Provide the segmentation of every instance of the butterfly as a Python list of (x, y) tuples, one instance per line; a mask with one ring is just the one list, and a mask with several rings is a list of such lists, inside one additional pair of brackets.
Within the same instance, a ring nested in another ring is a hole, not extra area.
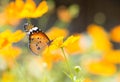
[(29, 38), (29, 47), (30, 49), (33, 53), (38, 55), (39, 54), (48, 46), (49, 46), (52, 41), (48, 38), (48, 37), (42, 30), (35, 26), (31, 24), (27, 23), (25, 23), (24, 26), (24, 30), (26, 31)]

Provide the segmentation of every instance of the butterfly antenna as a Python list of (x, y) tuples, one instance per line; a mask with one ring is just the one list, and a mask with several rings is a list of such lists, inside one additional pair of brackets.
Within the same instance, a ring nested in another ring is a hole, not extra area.
[(53, 41), (54, 40), (49, 40), (48, 44), (47, 42), (48, 46), (53, 42)]

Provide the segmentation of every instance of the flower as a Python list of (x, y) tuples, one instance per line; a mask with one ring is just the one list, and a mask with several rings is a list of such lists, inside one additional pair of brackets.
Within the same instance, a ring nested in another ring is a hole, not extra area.
[(79, 44), (80, 36), (80, 35), (73, 36), (73, 35), (69, 37), (68, 36), (67, 40), (65, 40), (62, 46), (65, 48), (66, 52), (68, 52), (70, 54), (77, 54), (81, 52), (81, 49)]
[(23, 1), (25, 0), (16, 0), (11, 2), (5, 7), (5, 9), (1, 14), (0, 12), (0, 16), (2, 19), (0, 21), (2, 21), (1, 25), (7, 24), (14, 25), (18, 24), (21, 19), (26, 18), (36, 18), (40, 17), (48, 11), (48, 7), (46, 1), (45, 0), (41, 2), (38, 6), (37, 8), (36, 5), (34, 1), (35, 0), (26, 0), (26, 2)]
[(11, 45), (13, 43), (15, 43), (21, 40), (25, 35), (26, 34), (21, 31), (22, 30), (17, 30), (17, 31), (13, 33), (9, 30), (6, 30), (0, 33), (0, 35), (1, 40), (0, 41), (0, 49)]
[[(42, 56), (43, 61), (45, 61), (46, 62), (49, 69), (51, 69), (53, 61), (54, 62), (58, 62), (56, 61), (64, 60), (63, 52), (62, 52), (61, 48), (63, 47), (67, 49), (67, 47), (66, 46), (74, 44), (75, 41), (79, 39), (79, 37), (77, 36), (72, 36), (68, 37), (65, 41), (63, 41), (64, 37), (60, 36), (62, 37), (58, 37), (54, 40), (53, 41), (50, 46), (43, 51)], [(67, 51), (64, 52), (67, 54)], [(72, 48), (74, 48), (73, 46)]]
[(18, 18), (18, 15), (24, 6), (24, 4), (23, 0), (16, 0), (16, 2), (11, 2), (5, 7), (5, 11), (4, 9), (2, 13), (0, 13), (0, 17), (4, 18), (1, 20), (0, 21), (4, 21), (5, 22), (0, 24), (4, 25), (5, 24), (16, 25), (20, 22), (20, 18)]
[(12, 46), (12, 44), (17, 42), (21, 40), (25, 35), (26, 34), (21, 31), (22, 30), (17, 30), (17, 31), (13, 33), (9, 30), (7, 30), (1, 33), (0, 34), (0, 39), (1, 37), (0, 44), (0, 57), (1, 55), (3, 59), (4, 58), (6, 61), (9, 67), (12, 67), (14, 64), (14, 60), (20, 55), (21, 51), (21, 49), (17, 47)]
[(51, 69), (53, 61), (54, 62), (56, 62), (64, 59), (62, 55), (63, 54), (61, 48), (60, 50), (62, 43), (63, 45), (63, 37), (59, 37), (54, 40), (53, 41), (50, 46), (43, 51), (42, 56), (43, 61), (46, 62), (48, 69)]
[(17, 47), (13, 47), (11, 46), (0, 50), (0, 56), (1, 56), (5, 59), (8, 64), (9, 68), (10, 67), (14, 66), (14, 61), (21, 53), (21, 49)]
[(108, 62), (110, 62), (115, 64), (119, 64), (120, 62), (120, 50), (111, 50), (107, 52), (103, 55), (103, 58)]
[(56, 38), (61, 36), (66, 37), (68, 34), (69, 33), (67, 29), (57, 27), (53, 26), (55, 27), (50, 28), (46, 33), (48, 37), (52, 40), (56, 39)]
[(32, 16), (34, 18), (40, 17), (48, 11), (48, 7), (46, 1), (42, 1), (36, 9)]
[(98, 60), (94, 59), (95, 60), (91, 59), (93, 60), (86, 61), (85, 66), (85, 68), (89, 73), (97, 75), (106, 76), (110, 76), (114, 74), (117, 70), (115, 65), (102, 60)]
[(110, 36), (112, 40), (112, 41), (116, 42), (120, 42), (120, 25), (116, 26), (110, 31)]
[(73, 36), (68, 37), (64, 42), (62, 46), (64, 47), (68, 45), (72, 45), (76, 40), (79, 40), (80, 36), (75, 36), (71, 35)]
[[(38, 6), (37, 8), (36, 5), (34, 1), (32, 0), (26, 0), (26, 2), (23, 2), (23, 0), (22, 1), (18, 0), (14, 1), (16, 2), (11, 2), (7, 7), (6, 9), (7, 13), (10, 17), (15, 17), (16, 15), (16, 18), (35, 18), (40, 17), (48, 11), (48, 7), (46, 1), (42, 1)], [(18, 4), (19, 2), (19, 6)]]
[(23, 18), (28, 18), (32, 16), (33, 13), (34, 15), (33, 11), (34, 12), (36, 8), (36, 5), (34, 1), (32, 0), (26, 0), (26, 1), (22, 9), (18, 15), (18, 17)]
[(111, 50), (112, 46), (112, 45), (109, 40), (109, 38), (107, 34), (103, 28), (103, 27), (93, 24), (91, 25), (89, 25), (87, 29), (87, 33), (89, 34), (92, 39), (93, 43), (93, 47), (98, 50), (101, 51), (106, 51)]
[(14, 78), (16, 78), (14, 74), (8, 72), (4, 72), (2, 76), (2, 82), (15, 82), (16, 79)]
[(1, 14), (0, 12), (0, 16), (1, 20), (0, 18), (0, 23), (1, 27), (3, 25), (9, 24), (8, 25), (16, 26), (20, 21), (20, 19), (14, 17), (14, 18), (9, 17), (6, 15), (9, 15), (4, 12), (2, 12)]

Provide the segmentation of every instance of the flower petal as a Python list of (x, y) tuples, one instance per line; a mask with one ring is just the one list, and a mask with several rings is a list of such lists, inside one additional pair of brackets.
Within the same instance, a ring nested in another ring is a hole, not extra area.
[(46, 1), (42, 1), (39, 5), (35, 11), (32, 16), (34, 18), (40, 17), (48, 11), (48, 7)]

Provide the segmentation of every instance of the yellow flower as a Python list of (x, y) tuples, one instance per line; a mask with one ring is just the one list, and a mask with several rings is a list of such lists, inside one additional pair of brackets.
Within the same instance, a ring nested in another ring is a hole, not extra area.
[(63, 54), (61, 49), (60, 48), (63, 42), (63, 37), (59, 37), (54, 40), (53, 41), (50, 46), (43, 51), (42, 56), (43, 61), (47, 63), (47, 67), (50, 69), (51, 69), (53, 61), (54, 62), (56, 62), (60, 60), (64, 60), (63, 59), (62, 53)]
[(93, 47), (98, 50), (102, 51), (106, 51), (111, 50), (112, 46), (112, 45), (109, 40), (109, 38), (107, 34), (103, 28), (103, 27), (97, 25), (91, 24), (93, 25), (89, 25), (87, 29), (88, 34), (90, 35), (93, 41)]
[[(48, 48), (47, 48), (43, 51), (42, 56), (43, 59), (47, 64), (50, 69), (52, 67), (52, 63), (55, 62), (62, 60), (64, 60), (63, 53), (61, 49), (62, 47), (66, 48), (64, 47), (68, 48), (66, 46), (70, 45), (75, 44), (74, 42), (79, 39), (79, 36), (71, 36), (69, 37), (67, 38), (69, 39), (65, 39), (67, 40), (63, 42), (64, 37), (63, 39), (63, 37), (59, 37), (54, 40), (53, 41)], [(74, 47), (76, 46), (72, 47), (72, 50)], [(67, 53), (66, 50), (65, 53)]]
[(5, 9), (5, 11), (4, 11), (8, 17), (9, 18), (18, 18), (18, 15), (22, 10), (24, 6), (24, 1), (22, 0), (16, 0), (14, 3), (13, 1), (9, 3)]
[(34, 18), (40, 17), (48, 11), (48, 7), (46, 1), (42, 1), (36, 9), (32, 16)]
[(120, 42), (120, 25), (119, 25), (115, 27), (111, 30), (110, 35), (111, 39), (116, 42)]
[(11, 2), (8, 4), (3, 12), (5, 17), (4, 18), (5, 22), (6, 20), (6, 24), (15, 25), (17, 25), (20, 21), (20, 17), (19, 19), (18, 15), (23, 8), (24, 7), (24, 3), (23, 0), (16, 0), (16, 2)]
[[(17, 42), (21, 40), (25, 35), (25, 33), (20, 30), (18, 30), (12, 34), (11, 33), (11, 37), (15, 37), (13, 38), (9, 38), (9, 41), (13, 42)], [(17, 37), (16, 38), (16, 36), (17, 36)]]
[(17, 30), (17, 31), (13, 33), (9, 30), (7, 30), (1, 33), (0, 34), (1, 42), (0, 40), (1, 46), (0, 49), (1, 47), (5, 47), (3, 46), (2, 45), (6, 45), (10, 43), (11, 44), (19, 41), (25, 36), (25, 32), (24, 34), (21, 30)]
[(62, 37), (59, 37), (54, 40), (53, 41), (49, 47), (51, 49), (60, 48), (63, 43), (63, 41), (64, 37), (60, 36)]
[(65, 40), (64, 43), (62, 45), (69, 54), (76, 54), (80, 53), (80, 49), (81, 51), (79, 43), (80, 37), (80, 35), (72, 36), (74, 35), (70, 36), (71, 37), (67, 38), (66, 42)]
[(11, 46), (0, 50), (0, 56), (2, 56), (6, 61), (9, 68), (10, 68), (14, 67), (15, 63), (15, 59), (17, 59), (21, 53), (21, 49), (17, 47), (13, 47)]
[(46, 33), (48, 37), (52, 40), (56, 39), (56, 38), (61, 36), (66, 37), (68, 34), (68, 30), (66, 29), (55, 27), (53, 27), (46, 32)]
[(107, 52), (103, 55), (103, 57), (104, 59), (109, 62), (116, 64), (120, 64), (120, 50), (111, 50)]
[(40, 17), (48, 11), (48, 7), (46, 1), (45, 0), (41, 2), (38, 6), (37, 8), (36, 5), (34, 1), (32, 0), (27, 0), (25, 4), (24, 5), (23, 9), (21, 11), (20, 13), (19, 11), (18, 18), (35, 18)]
[(7, 62), (9, 67), (11, 67), (15, 64), (13, 63), (16, 58), (20, 55), (21, 51), (21, 49), (17, 47), (13, 47), (12, 44), (17, 42), (21, 40), (25, 35), (25, 33), (21, 32), (23, 31), (17, 30), (17, 31), (13, 33), (9, 30), (7, 30), (1, 33), (0, 34), (0, 39), (1, 37), (0, 44), (0, 56), (2, 56)]
[(97, 75), (106, 76), (110, 76), (114, 74), (117, 70), (114, 64), (112, 64), (102, 60), (88, 60), (90, 61), (86, 61), (85, 66), (85, 68), (89, 73)]
[(80, 36), (73, 36), (73, 35), (69, 37), (68, 36), (67, 40), (65, 40), (62, 46), (72, 45), (74, 42), (80, 38)]
[(32, 0), (26, 0), (26, 2), (23, 8), (19, 14), (18, 14), (20, 18), (28, 18), (32, 16), (32, 13), (33, 15), (36, 8), (36, 5), (34, 1)]
[(52, 67), (52, 64), (55, 62), (62, 61), (60, 60), (64, 60), (63, 54), (60, 48), (56, 48), (58, 49), (52, 49), (47, 51), (42, 54), (42, 58), (44, 62), (46, 62), (48, 70), (49, 69), (53, 68)]
[(6, 48), (0, 50), (0, 55), (2, 56), (7, 60), (11, 59), (15, 59), (17, 56), (18, 58), (18, 56), (21, 52), (20, 48), (16, 47), (11, 47), (13, 46)]
[(50, 49), (55, 48), (59, 48), (68, 46), (74, 44), (75, 42), (76, 41), (81, 37), (77, 35), (77, 36), (72, 35), (69, 37), (63, 42), (64, 37), (61, 36), (53, 40), (50, 46), (49, 47)]
[(35, 18), (40, 17), (48, 11), (48, 7), (46, 1), (45, 0), (41, 2), (38, 6), (37, 8), (36, 5), (34, 1), (35, 0), (26, 0), (26, 2), (23, 1), (25, 0), (16, 0), (11, 2), (6, 6), (5, 11), (4, 9), (2, 13), (0, 13), (0, 17), (2, 18), (0, 21), (2, 21), (0, 24), (3, 25), (5, 24), (16, 25), (20, 22), (21, 19), (26, 18)]
[(15, 82), (15, 78), (16, 78), (14, 74), (8, 72), (4, 72), (2, 76), (2, 82)]

